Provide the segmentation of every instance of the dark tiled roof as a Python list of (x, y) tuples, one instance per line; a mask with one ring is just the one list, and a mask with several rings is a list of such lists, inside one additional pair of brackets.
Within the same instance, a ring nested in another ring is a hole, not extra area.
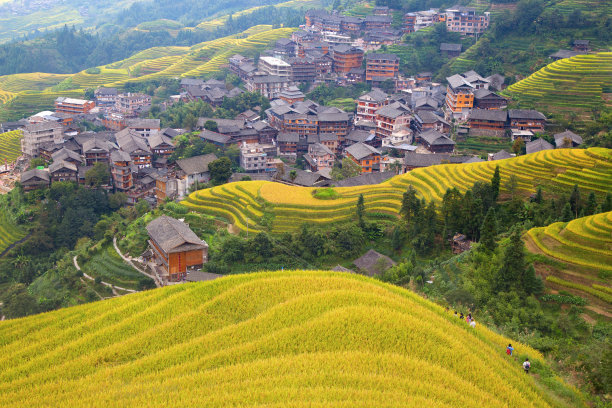
[(510, 119), (519, 119), (546, 120), (546, 117), (541, 113), (535, 110), (510, 109), (508, 111), (508, 115)]
[(278, 134), (277, 139), (278, 142), (293, 143), (297, 143), (299, 140), (299, 135), (296, 133), (282, 132)]
[(387, 256), (381, 254), (371, 249), (362, 256), (354, 261), (352, 263), (369, 276), (379, 275), (383, 272), (396, 264), (392, 259)]
[(571, 140), (574, 143), (578, 144), (582, 144), (584, 142), (583, 141), (582, 137), (568, 130), (565, 131), (554, 135), (554, 137), (555, 143), (557, 147), (563, 147), (564, 145), (564, 141), (566, 138)]
[(491, 160), (500, 160), (507, 159), (513, 157), (510, 153), (505, 150), (500, 150), (500, 151), (495, 153), (491, 156)]
[(432, 129), (422, 133), (418, 136), (426, 141), (430, 145), (455, 145), (455, 142), (446, 136), (435, 130)]
[(469, 120), (483, 120), (501, 122), (506, 122), (508, 117), (507, 111), (499, 110), (474, 109), (473, 109), (469, 116)]
[(441, 164), (443, 160), (450, 162), (450, 155), (444, 154), (424, 154), (413, 152), (406, 152), (404, 159), (404, 164), (411, 167), (426, 167), (434, 165)]
[(26, 182), (34, 178), (38, 178), (43, 179), (41, 180), (48, 183), (50, 179), (49, 174), (47, 170), (39, 169), (34, 169), (23, 172), (21, 175), (21, 183)]
[(361, 143), (356, 143), (346, 148), (346, 152), (356, 159), (356, 160), (360, 160), (372, 154), (380, 155), (380, 151), (377, 149), (369, 145), (359, 142)]
[(536, 140), (529, 142), (526, 143), (526, 153), (528, 154), (533, 153), (544, 150), (551, 150), (555, 148), (549, 143), (545, 140), (541, 138), (536, 139)]
[(210, 142), (222, 144), (226, 144), (230, 143), (231, 137), (226, 135), (207, 130), (206, 129), (202, 131), (201, 131), (199, 135), (199, 137), (206, 141), (210, 141)]
[(460, 52), (462, 48), (462, 44), (448, 43), (441, 43), (440, 46), (440, 51), (449, 51)]
[(197, 237), (195, 233), (190, 229), (188, 225), (183, 222), (167, 216), (163, 215), (149, 223), (146, 227), (148, 234), (165, 253), (181, 252), (189, 250), (202, 249), (209, 247), (206, 243)]
[(211, 161), (217, 160), (217, 156), (213, 153), (204, 155), (196, 156), (190, 158), (177, 160), (176, 163), (183, 172), (188, 175), (198, 174), (208, 172), (208, 166)]
[(377, 60), (394, 61), (398, 61), (399, 57), (398, 56), (394, 54), (384, 53), (371, 53), (366, 55), (366, 60)]
[(377, 184), (381, 183), (395, 176), (395, 172), (389, 171), (391, 172), (378, 172), (368, 173), (338, 181), (332, 183), (337, 187), (350, 187), (366, 185)]

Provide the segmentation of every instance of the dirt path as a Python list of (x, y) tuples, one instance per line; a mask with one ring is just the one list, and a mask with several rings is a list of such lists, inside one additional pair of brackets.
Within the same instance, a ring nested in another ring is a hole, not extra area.
[(596, 313), (604, 316), (608, 318), (612, 318), (612, 314), (602, 309), (597, 306), (589, 305), (590, 306), (586, 306), (586, 308)]
[(119, 248), (117, 244), (117, 240), (116, 237), (113, 237), (113, 245), (118, 255), (127, 263), (140, 273), (152, 279), (157, 287), (161, 287), (163, 285), (161, 285), (156, 277), (146, 272), (137, 266), (132, 262), (132, 258), (124, 255)]
[[(131, 293), (135, 293), (139, 291), (131, 289), (130, 289), (117, 286), (107, 282), (101, 281), (101, 284), (105, 285), (111, 289), (114, 296), (122, 296), (115, 290), (119, 290)], [(74, 266), (75, 266), (77, 270), (82, 272), (84, 277), (89, 280), (94, 281), (96, 279), (92, 277), (87, 274), (83, 271), (81, 269), (79, 265), (78, 266), (77, 256), (74, 256), (73, 259)]]
[(30, 231), (25, 237), (9, 245), (5, 250), (0, 253), (0, 258), (1, 258), (12, 249), (17, 245), (23, 242), (29, 238), (32, 234)]

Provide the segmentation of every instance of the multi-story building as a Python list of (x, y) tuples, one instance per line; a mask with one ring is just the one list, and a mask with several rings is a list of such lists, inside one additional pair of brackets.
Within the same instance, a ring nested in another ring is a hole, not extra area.
[(297, 49), (297, 44), (290, 39), (284, 38), (280, 38), (282, 39), (277, 40), (275, 44), (274, 50), (274, 54), (281, 56), (292, 57), (296, 55)]
[(427, 110), (421, 110), (415, 113), (414, 119), (411, 123), (411, 127), (417, 132), (423, 132), (431, 129), (435, 129), (441, 133), (450, 133), (450, 124), (441, 117), (431, 111)]
[(282, 77), (274, 75), (257, 75), (248, 79), (246, 85), (248, 92), (258, 92), (269, 99), (273, 99), (277, 98), (279, 93), (293, 84), (288, 75)]
[(378, 169), (381, 157), (381, 152), (377, 149), (364, 143), (359, 142), (345, 148), (347, 156), (361, 167), (361, 173), (370, 173)]
[(63, 97), (58, 97), (54, 103), (56, 112), (60, 112), (70, 114), (88, 114), (95, 106), (95, 102), (87, 100), (71, 98)]
[(142, 137), (135, 132), (128, 128), (127, 128), (115, 134), (117, 144), (121, 150), (129, 154), (132, 162), (138, 169), (142, 168), (151, 167), (152, 163), (152, 152), (145, 138)]
[(383, 141), (391, 137), (395, 133), (403, 129), (408, 129), (410, 126), (412, 116), (408, 107), (397, 102), (395, 102), (376, 110), (376, 136)]
[(272, 57), (263, 56), (259, 58), (258, 68), (259, 70), (268, 74), (287, 78), (291, 76), (291, 65), (284, 61), (278, 58)]
[(127, 120), (124, 115), (116, 112), (112, 112), (104, 115), (101, 121), (104, 127), (111, 130), (115, 131), (119, 131), (123, 129), (127, 126)]
[(343, 142), (349, 130), (349, 115), (344, 111), (338, 108), (332, 107), (320, 107), (317, 117), (318, 125), (318, 134), (333, 134), (337, 135), (340, 143)]
[(546, 117), (541, 113), (535, 110), (510, 109), (508, 112), (509, 125), (511, 129), (529, 130), (535, 133), (539, 133), (544, 132), (546, 121)]
[(333, 68), (334, 72), (345, 75), (353, 68), (361, 67), (364, 53), (361, 49), (348, 45), (339, 45), (332, 48)]
[(156, 265), (155, 267), (162, 279), (169, 281), (179, 281), (186, 276), (188, 268), (201, 268), (203, 264), (207, 262), (208, 256), (208, 247), (207, 243), (199, 239), (195, 233), (183, 222), (174, 218), (162, 215), (149, 223), (146, 227), (149, 237), (149, 247), (153, 255), (153, 260)]
[(153, 154), (159, 158), (167, 158), (174, 152), (175, 148), (174, 143), (171, 138), (167, 136), (160, 132), (158, 132), (149, 138), (148, 137), (148, 142)]
[(372, 91), (360, 96), (357, 100), (357, 106), (356, 121), (367, 121), (376, 123), (376, 111), (389, 103), (389, 96), (385, 92), (375, 87)]
[(94, 136), (84, 141), (82, 145), (82, 152), (85, 157), (85, 166), (92, 166), (96, 163), (100, 162), (108, 164), (109, 162), (110, 150), (110, 146), (108, 141)]
[(277, 142), (279, 150), (280, 155), (287, 156), (297, 156), (297, 145), (301, 137), (297, 133), (285, 132), (280, 132), (277, 137)]
[(51, 183), (62, 181), (71, 181), (78, 182), (78, 169), (76, 165), (72, 163), (65, 161), (61, 160), (51, 164), (49, 167), (49, 174)]
[(440, 21), (440, 15), (437, 9), (432, 9), (424, 11), (420, 11), (404, 14), (404, 32), (409, 33), (415, 32), (432, 25)]
[(94, 91), (94, 95), (96, 102), (97, 106), (114, 106), (118, 95), (118, 90), (115, 88), (99, 87)]
[(291, 68), (291, 80), (295, 82), (311, 82), (315, 80), (316, 74), (316, 69), (314, 59), (309, 57), (299, 58), (298, 57), (294, 58), (288, 59), (288, 63), (290, 64)]
[(326, 146), (320, 143), (316, 143), (308, 145), (308, 153), (303, 156), (310, 170), (314, 172), (318, 171), (322, 169), (331, 169), (335, 161), (335, 153), (330, 149)]
[(127, 93), (118, 95), (115, 105), (115, 109), (120, 112), (128, 116), (132, 116), (136, 114), (139, 110), (150, 105), (151, 105), (151, 97), (148, 95), (140, 93)]
[(474, 8), (460, 6), (456, 6), (446, 10), (446, 25), (448, 31), (459, 32), (465, 35), (476, 35), (481, 34), (489, 27), (490, 17), (490, 13), (486, 12), (482, 15), (478, 15)]
[(359, 33), (363, 29), (363, 25), (364, 21), (363, 19), (357, 17), (343, 16), (341, 23), (341, 30), (348, 33), (352, 34)]
[(111, 174), (115, 188), (121, 191), (125, 191), (129, 190), (134, 186), (131, 162), (131, 156), (126, 152), (122, 150), (113, 150), (110, 155), (111, 169)]
[(387, 79), (392, 79), (397, 76), (399, 69), (399, 58), (394, 54), (371, 53), (366, 56), (366, 81), (383, 81)]
[(148, 138), (160, 132), (160, 119), (133, 119), (127, 121), (127, 128), (133, 132), (144, 138)]
[(23, 137), (21, 141), (21, 149), (23, 153), (31, 157), (36, 157), (39, 153), (39, 148), (46, 143), (50, 143), (59, 144), (63, 142), (63, 126), (56, 122), (45, 121), (40, 123), (26, 124), (23, 133)]
[(448, 83), (445, 103), (449, 117), (452, 117), (456, 119), (466, 119), (473, 107), (475, 87), (462, 76), (457, 74), (447, 78)]
[(365, 17), (364, 26), (366, 30), (370, 31), (387, 29), (391, 28), (392, 19), (390, 16), (374, 15), (369, 15)]
[(290, 86), (278, 94), (279, 99), (283, 100), (289, 104), (292, 104), (296, 102), (302, 101), (306, 98), (303, 92), (301, 92), (299, 88), (295, 86)]
[(497, 136), (503, 136), (507, 125), (508, 115), (508, 111), (498, 110), (473, 109), (469, 116), (468, 122), (470, 130), (470, 134), (474, 135)]
[(496, 110), (505, 108), (507, 105), (507, 99), (497, 94), (490, 90), (482, 88), (474, 92), (474, 108)]
[(267, 154), (257, 145), (250, 145), (246, 144), (240, 147), (240, 166), (245, 169), (245, 173), (246, 172), (258, 173), (267, 171)]

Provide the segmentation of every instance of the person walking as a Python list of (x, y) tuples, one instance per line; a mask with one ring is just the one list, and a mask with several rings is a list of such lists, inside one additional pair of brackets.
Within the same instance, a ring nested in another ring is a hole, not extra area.
[(526, 358), (525, 362), (523, 364), (523, 368), (526, 374), (528, 374), (531, 365), (528, 358)]
[(511, 355), (513, 355), (513, 351), (514, 349), (510, 343), (507, 347), (506, 351), (507, 355), (513, 356)]
[(474, 328), (476, 327), (476, 323), (474, 319), (472, 319), (469, 324), (470, 326), (470, 327)]

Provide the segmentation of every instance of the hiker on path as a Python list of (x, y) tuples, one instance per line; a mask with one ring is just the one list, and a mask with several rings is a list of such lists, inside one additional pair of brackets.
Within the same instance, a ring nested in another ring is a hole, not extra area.
[(513, 351), (514, 349), (510, 343), (507, 347), (506, 351), (507, 355), (513, 356), (511, 355), (513, 355)]
[(530, 373), (529, 372), (530, 367), (530, 363), (528, 358), (526, 358), (525, 362), (523, 364), (523, 368), (526, 374)]

